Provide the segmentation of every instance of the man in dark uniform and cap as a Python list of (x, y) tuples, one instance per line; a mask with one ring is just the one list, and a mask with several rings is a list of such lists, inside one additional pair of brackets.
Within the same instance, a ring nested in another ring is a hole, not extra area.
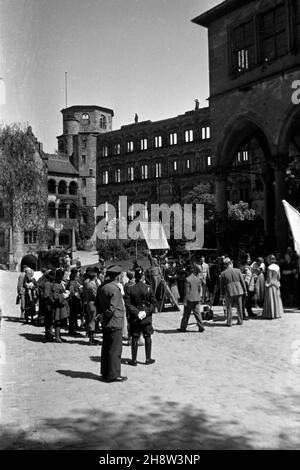
[(96, 299), (98, 286), (97, 282), (97, 270), (93, 267), (87, 267), (86, 272), (87, 278), (83, 285), (83, 298), (86, 308), (87, 331), (89, 338), (89, 344), (94, 345), (98, 344), (94, 337), (95, 333), (95, 321), (97, 312), (95, 303)]
[(150, 286), (145, 283), (145, 276), (142, 268), (135, 269), (135, 276), (136, 284), (135, 284), (127, 290), (125, 297), (125, 303), (129, 318), (130, 332), (132, 339), (132, 360), (129, 365), (137, 366), (137, 360), (138, 342), (140, 334), (142, 333), (145, 339), (145, 345), (146, 365), (154, 364), (155, 360), (151, 358), (151, 353), (152, 343), (151, 336), (154, 332), (152, 324), (152, 314), (154, 313), (156, 305), (156, 301), (154, 293)]
[(102, 317), (103, 340), (101, 355), (101, 374), (103, 379), (107, 382), (122, 382), (128, 379), (121, 376), (122, 333), (125, 311), (124, 303), (121, 291), (119, 286), (120, 276), (122, 269), (120, 266), (111, 266), (107, 269), (106, 276), (106, 282), (98, 288), (96, 303), (98, 314)]

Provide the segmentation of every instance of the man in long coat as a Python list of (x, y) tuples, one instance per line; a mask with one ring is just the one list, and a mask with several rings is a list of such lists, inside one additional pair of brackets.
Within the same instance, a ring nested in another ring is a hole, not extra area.
[(246, 285), (241, 272), (238, 268), (233, 268), (233, 262), (227, 257), (224, 261), (226, 268), (221, 274), (220, 279), (220, 284), (221, 296), (225, 293), (227, 312), (227, 326), (232, 327), (232, 308), (235, 304), (237, 308), (238, 320), (238, 325), (243, 325), (242, 303), (243, 295), (247, 296), (247, 290)]
[(101, 374), (103, 379), (107, 382), (124, 382), (128, 377), (121, 377), (122, 334), (125, 312), (125, 307), (121, 291), (119, 285), (122, 268), (118, 266), (112, 266), (108, 268), (106, 273), (107, 281), (98, 288), (96, 301), (97, 313), (101, 316), (103, 335), (103, 341), (101, 353)]

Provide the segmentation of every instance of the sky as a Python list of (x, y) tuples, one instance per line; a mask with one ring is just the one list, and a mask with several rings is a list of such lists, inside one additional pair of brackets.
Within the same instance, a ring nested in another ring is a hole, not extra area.
[[(113, 130), (133, 122), (135, 113), (139, 115), (139, 121), (148, 120), (154, 121), (176, 116), (194, 108), (194, 100), (199, 99), (201, 108), (208, 105), (209, 87), (207, 30), (190, 22), (196, 16), (220, 3), (219, 0), (0, 0), (0, 104), (0, 119), (2, 123), (27, 123), (32, 126), (34, 134), (43, 143), (45, 152), (53, 153), (57, 147), (56, 136), (62, 134), (62, 116), (60, 112), (65, 106), (65, 72), (68, 72), (68, 106), (90, 104), (114, 109)], [(3, 91), (3, 81), (5, 85), (5, 98)]]

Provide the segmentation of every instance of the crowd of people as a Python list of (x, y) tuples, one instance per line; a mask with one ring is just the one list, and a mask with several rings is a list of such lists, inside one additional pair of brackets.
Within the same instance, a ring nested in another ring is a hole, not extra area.
[(79, 259), (73, 266), (69, 257), (64, 260), (64, 265), (59, 268), (43, 268), (41, 277), (35, 280), (34, 271), (26, 265), (19, 277), (17, 289), (18, 293), (17, 300), (21, 309), (21, 317), (26, 322), (43, 321), (45, 329), (45, 341), (60, 343), (66, 341), (61, 334), (61, 327), (67, 328), (69, 336), (81, 336), (84, 329), (90, 345), (97, 345), (95, 333), (102, 333), (101, 374), (104, 381), (124, 381), (128, 378), (121, 376), (121, 361), (122, 345), (125, 340), (131, 347), (132, 358), (129, 365), (137, 366), (138, 345), (145, 344), (145, 364), (150, 365), (156, 361), (151, 357), (152, 343), (151, 337), (153, 333), (152, 316), (155, 312), (162, 310), (167, 302), (176, 307), (183, 302), (183, 315), (178, 332), (187, 332), (190, 315), (194, 315), (200, 333), (205, 331), (204, 322), (214, 318), (213, 306), (223, 305), (227, 326), (232, 327), (232, 307), (237, 308), (238, 326), (257, 315), (255, 307), (261, 307), (261, 317), (268, 319), (280, 318), (283, 314), (282, 289), (284, 304), (294, 306), (297, 300), (299, 260), (290, 248), (286, 256), (277, 258), (273, 255), (263, 258), (259, 257), (253, 261), (248, 253), (241, 253), (235, 264), (227, 255), (206, 261), (204, 255), (198, 260), (192, 257), (185, 260), (168, 259), (166, 254), (148, 252), (150, 267), (145, 270), (135, 261), (131, 269), (125, 273), (120, 266), (114, 265), (107, 268), (102, 259), (99, 267), (89, 267), (83, 272)]

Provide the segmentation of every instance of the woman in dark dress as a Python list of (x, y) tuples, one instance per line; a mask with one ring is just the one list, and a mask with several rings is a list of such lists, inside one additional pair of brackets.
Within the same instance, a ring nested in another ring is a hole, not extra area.
[(64, 280), (64, 269), (56, 269), (56, 275), (55, 280), (52, 287), (52, 291), (54, 314), (55, 338), (55, 342), (62, 343), (63, 341), (60, 335), (60, 331), (61, 327), (63, 321), (69, 317), (70, 313), (69, 307), (68, 300), (70, 293), (66, 288)]

